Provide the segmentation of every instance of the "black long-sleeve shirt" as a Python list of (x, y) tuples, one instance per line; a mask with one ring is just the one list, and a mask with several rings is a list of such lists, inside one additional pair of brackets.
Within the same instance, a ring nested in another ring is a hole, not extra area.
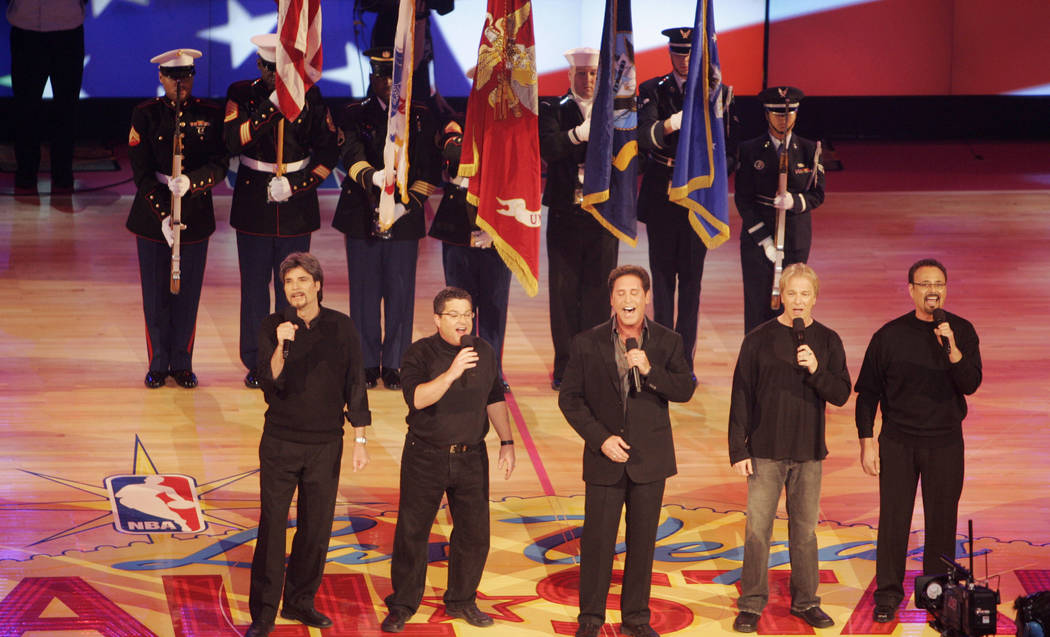
[(828, 455), (825, 439), (825, 402), (841, 406), (848, 400), (851, 386), (843, 345), (836, 332), (816, 321), (805, 328), (805, 343), (813, 350), (818, 362), (817, 372), (812, 374), (797, 364), (797, 345), (791, 328), (774, 319), (763, 324), (745, 336), (734, 372), (728, 430), (730, 463), (734, 464), (750, 457), (798, 461), (821, 460)]
[(461, 348), (445, 341), (438, 332), (413, 343), (402, 356), (401, 371), (402, 391), (410, 410), (406, 420), (412, 434), (435, 446), (443, 446), (462, 443), (475, 444), (483, 440), (488, 430), (487, 405), (505, 401), (496, 353), (490, 344), (476, 337), (474, 347), (479, 356), (477, 364), (458, 378), (438, 401), (422, 409), (414, 408), (414, 394), (418, 386), (431, 381), (448, 370)]
[(855, 388), (858, 393), (856, 404), (856, 423), (859, 438), (872, 438), (876, 409), (882, 407), (882, 434), (903, 444), (921, 447), (935, 447), (946, 446), (962, 440), (961, 422), (967, 413), (966, 395), (974, 394), (982, 381), (982, 367), (977, 333), (971, 323), (956, 315), (945, 312), (962, 357), (958, 363), (951, 363), (934, 331), (935, 323), (920, 320), (911, 312), (886, 324), (875, 333), (867, 349)]
[[(298, 316), (294, 308), (288, 307), (281, 312), (273, 313), (262, 322), (259, 337), (257, 377), (268, 406), (265, 416), (265, 432), (283, 440), (308, 444), (330, 442), (343, 436), (344, 415), (355, 428), (371, 425), (359, 335), (352, 321), (346, 314), (323, 307), (308, 327)], [(287, 320), (299, 325), (282, 370), (276, 379), (272, 377), (271, 358), (277, 346), (276, 327)]]

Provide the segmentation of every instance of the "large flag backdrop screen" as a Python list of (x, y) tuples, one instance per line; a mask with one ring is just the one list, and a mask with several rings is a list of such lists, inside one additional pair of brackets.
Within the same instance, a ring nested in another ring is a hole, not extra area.
[[(1050, 58), (1050, 39), (1042, 32), (1050, 21), (1050, 4), (1044, 0), (1015, 0), (997, 3), (976, 0), (770, 0), (769, 84), (795, 84), (813, 96), (996, 94), (1050, 95), (1050, 65), (1037, 63)], [(200, 96), (223, 97), (229, 83), (256, 75), (255, 50), (248, 40), (254, 34), (275, 31), (278, 8), (273, 0), (91, 0), (85, 25), (86, 55), (82, 97), (144, 97), (158, 94), (157, 75), (147, 59), (170, 48), (187, 47), (203, 50), (193, 91)], [(604, 0), (533, 0), (540, 95), (557, 95), (568, 90), (567, 65), (561, 54), (568, 48), (600, 44)], [(364, 96), (369, 66), (360, 52), (367, 48), (375, 14), (364, 13), (355, 27), (354, 0), (322, 0), (324, 75), (318, 86), (329, 97)], [(724, 81), (740, 95), (756, 94), (761, 87), (765, 0), (716, 0), (715, 8)], [(485, 0), (457, 0), (454, 11), (444, 16), (432, 15), (435, 86), (446, 96), (467, 96), (471, 87), (463, 71), (475, 64), (477, 36), (484, 22)], [(660, 11), (637, 2), (633, 16), (638, 82), (670, 71), (662, 28), (692, 25), (696, 0), (658, 0)], [(11, 96), (10, 46), (0, 45), (0, 96)], [(5, 19), (0, 27), (6, 44), (10, 28)]]

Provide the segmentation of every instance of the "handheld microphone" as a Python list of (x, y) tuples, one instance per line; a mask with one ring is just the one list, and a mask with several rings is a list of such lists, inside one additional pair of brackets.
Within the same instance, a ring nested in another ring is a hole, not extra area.
[(282, 355), (283, 359), (287, 359), (290, 353), (291, 340), (284, 340), (282, 347)]
[(792, 330), (797, 347), (803, 345), (805, 342), (805, 321), (801, 318), (794, 318), (792, 325)]
[[(476, 338), (473, 334), (465, 334), (461, 336), (460, 342), (461, 348), (474, 347)], [(465, 370), (461, 377), (462, 384), (464, 385), (468, 382), (468, 378), (473, 376), (473, 367)]]
[[(629, 381), (632, 392), (636, 393), (641, 391), (641, 382), (639, 370), (637, 366), (632, 366), (629, 371)], [(625, 340), (625, 349), (628, 351), (638, 349), (638, 343), (636, 339), (632, 337)]]
[[(942, 323), (947, 322), (947, 317), (945, 311), (940, 308), (935, 308), (932, 313), (935, 325), (939, 325)], [(945, 354), (950, 354), (950, 344), (948, 338), (944, 336), (940, 336), (941, 344)]]

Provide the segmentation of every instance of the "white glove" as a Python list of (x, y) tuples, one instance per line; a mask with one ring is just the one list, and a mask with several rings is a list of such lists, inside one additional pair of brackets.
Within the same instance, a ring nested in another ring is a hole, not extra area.
[(272, 202), (283, 202), (290, 198), (292, 192), (290, 184), (286, 177), (282, 176), (272, 178), (268, 185), (268, 199)]
[(186, 175), (181, 175), (177, 178), (169, 176), (167, 179), (167, 185), (172, 194), (177, 197), (183, 197), (188, 191), (190, 187), (190, 181)]
[(775, 263), (777, 252), (776, 248), (771, 237), (767, 237), (758, 243), (759, 246), (763, 248), (765, 255), (770, 261)]
[(395, 202), (395, 207), (394, 214), (396, 219), (399, 219), (407, 213), (407, 209), (405, 205), (399, 202)]
[(682, 111), (678, 111), (670, 116), (667, 120), (667, 127), (672, 131), (680, 131), (682, 124)]
[(174, 242), (174, 234), (172, 224), (172, 217), (170, 216), (161, 221), (161, 231), (169, 247), (172, 247)]
[(577, 144), (589, 141), (589, 133), (591, 121), (589, 117), (580, 124), (573, 128), (570, 132), (570, 140)]
[(385, 169), (379, 169), (375, 170), (372, 176), (372, 182), (374, 186), (378, 188), (383, 189), (385, 184)]
[(472, 232), (471, 245), (477, 248), (489, 248), (494, 244), (491, 235), (484, 231), (478, 230)]
[(782, 195), (777, 195), (774, 199), (773, 204), (775, 208), (789, 210), (794, 207), (794, 199), (792, 193), (786, 192)]
[(276, 90), (275, 90), (270, 93), (269, 99), (273, 105), (279, 109), (279, 99)]

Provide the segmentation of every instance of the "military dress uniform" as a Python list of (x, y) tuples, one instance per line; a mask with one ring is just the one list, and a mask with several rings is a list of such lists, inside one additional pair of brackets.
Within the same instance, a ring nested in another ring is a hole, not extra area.
[(467, 202), (467, 178), (456, 177), (462, 149), (462, 130), (458, 122), (452, 120), (446, 125), (440, 144), (448, 180), (444, 183), (442, 199), (435, 214), (428, 235), (442, 241), (442, 260), (446, 285), (465, 289), (472, 297), (475, 313), (475, 333), (492, 346), (500, 360), (499, 377), (503, 378), (501, 364), (507, 317), (511, 272), (490, 242), (486, 245), (478, 245), (474, 239), (481, 234), (476, 222), (477, 208)]
[(215, 104), (190, 96), (182, 104), (178, 130), (181, 137), (183, 154), (182, 173), (189, 179), (189, 189), (181, 200), (181, 222), (185, 226), (180, 235), (180, 293), (170, 293), (170, 270), (172, 253), (160, 227), (170, 219), (173, 193), (168, 188), (167, 177), (171, 175), (176, 125), (175, 103), (167, 97), (159, 97), (141, 103), (133, 110), (128, 145), (128, 154), (137, 191), (125, 226), (136, 235), (146, 327), (149, 364), (148, 386), (159, 387), (170, 372), (182, 386), (193, 387), (197, 382), (191, 371), (196, 319), (201, 291), (209, 238), (215, 228), (211, 188), (223, 179), (227, 166), (226, 153), (222, 138), (222, 110)]
[[(736, 172), (734, 200), (742, 221), (740, 244), (745, 306), (745, 332), (749, 332), (760, 324), (780, 314), (769, 307), (775, 266), (766, 256), (761, 241), (774, 238), (777, 212), (773, 205), (779, 181), (778, 142), (768, 133), (739, 145), (739, 165)], [(824, 202), (824, 168), (816, 154), (816, 143), (792, 133), (788, 139), (788, 164), (787, 191), (793, 195), (794, 205), (786, 211), (784, 254), (783, 266), (808, 261), (812, 236), (812, 211)]]
[[(668, 189), (673, 173), (679, 135), (678, 130), (665, 135), (664, 121), (684, 108), (684, 79), (671, 73), (645, 81), (639, 89), (639, 115), (638, 136), (639, 148), (647, 156), (637, 206), (639, 220), (646, 223), (653, 295), (654, 319), (682, 336), (687, 361), (692, 369), (696, 342), (701, 284), (707, 248), (690, 223), (688, 209), (669, 200)], [(677, 284), (677, 321), (675, 298)]]
[[(425, 235), (424, 206), (427, 198), (437, 190), (441, 161), (435, 145), (437, 127), (431, 110), (422, 102), (413, 102), (410, 109), (409, 200), (405, 205), (407, 210), (382, 237), (376, 229), (379, 189), (373, 185), (373, 174), (384, 168), (383, 155), (387, 125), (387, 107), (377, 96), (371, 96), (361, 102), (348, 105), (339, 118), (339, 129), (346, 139), (343, 158), (347, 170), (332, 225), (344, 234), (350, 289), (350, 315), (360, 332), (367, 381), (371, 387), (381, 374), (387, 388), (400, 389), (399, 371), (402, 355), (412, 341), (415, 281), (419, 240)], [(384, 320), (380, 326), (381, 309)]]
[(554, 352), (553, 385), (559, 387), (569, 360), (572, 339), (576, 334), (608, 319), (611, 312), (607, 279), (609, 272), (617, 266), (619, 241), (588, 212), (582, 209), (583, 166), (586, 160), (587, 142), (574, 143), (573, 128), (584, 122), (584, 116), (570, 92), (559, 98), (541, 100), (538, 121), (541, 157), (547, 164), (547, 175), (542, 202), (548, 208), (546, 236), (549, 268), (549, 313)]
[(262, 320), (270, 313), (270, 282), (272, 278), (276, 312), (288, 305), (278, 273), (279, 264), (289, 253), (309, 250), (311, 233), (320, 227), (319, 205), (316, 189), (328, 176), (338, 160), (339, 142), (334, 122), (317, 86), (309, 88), (302, 113), (293, 121), (285, 121), (283, 160), (292, 195), (284, 202), (268, 202), (268, 185), (275, 174), (278, 122), (285, 118), (270, 100), (271, 91), (262, 79), (238, 81), (228, 88), (224, 126), (225, 143), (232, 155), (239, 155), (239, 166), (231, 206), (230, 223), (236, 229), (241, 286), (240, 329), (240, 358), (249, 372), (244, 382), (251, 387), (258, 387), (254, 376), (257, 360), (257, 333)]

